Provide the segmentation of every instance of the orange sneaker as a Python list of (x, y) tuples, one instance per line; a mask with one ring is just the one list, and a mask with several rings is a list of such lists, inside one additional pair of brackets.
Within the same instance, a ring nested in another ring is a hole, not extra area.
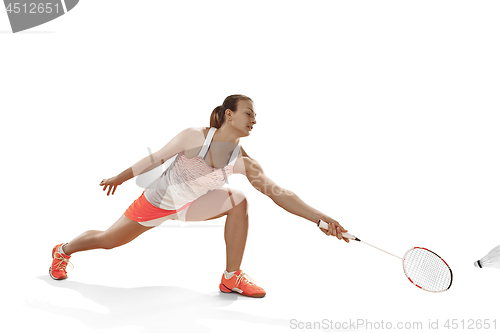
[(256, 285), (252, 278), (248, 275), (242, 272), (242, 270), (239, 270), (234, 273), (232, 277), (227, 280), (224, 273), (222, 276), (221, 283), (219, 287), (222, 292), (227, 293), (236, 292), (242, 295), (252, 297), (256, 297), (258, 298), (263, 297), (267, 294), (264, 289)]
[(66, 266), (69, 264), (72, 269), (73, 265), (68, 261), (71, 257), (60, 252), (60, 249), (63, 244), (62, 243), (55, 246), (52, 251), (52, 255), (53, 261), (51, 266), (49, 269), (49, 273), (52, 278), (56, 280), (63, 280), (67, 278)]

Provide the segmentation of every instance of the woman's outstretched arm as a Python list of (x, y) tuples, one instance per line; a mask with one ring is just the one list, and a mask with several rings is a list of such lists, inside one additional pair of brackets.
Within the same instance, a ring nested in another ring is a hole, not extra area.
[(107, 195), (115, 193), (117, 186), (134, 177), (149, 171), (157, 167), (180, 152), (184, 151), (196, 138), (195, 137), (197, 130), (193, 128), (188, 128), (177, 135), (161, 149), (151, 155), (144, 157), (132, 166), (114, 177), (102, 180), (99, 186), (104, 186), (103, 191), (105, 191), (108, 187), (108, 191)]
[(292, 214), (297, 215), (317, 224), (320, 219), (330, 224), (328, 230), (319, 229), (326, 234), (335, 236), (339, 239), (344, 239), (347, 243), (349, 240), (342, 237), (342, 232), (348, 232), (337, 221), (310, 206), (303, 201), (293, 192), (285, 189), (281, 187), (265, 175), (264, 171), (258, 162), (245, 154), (243, 158), (244, 164), (244, 172), (247, 178), (251, 182), (252, 186), (264, 194), (270, 197), (276, 204)]

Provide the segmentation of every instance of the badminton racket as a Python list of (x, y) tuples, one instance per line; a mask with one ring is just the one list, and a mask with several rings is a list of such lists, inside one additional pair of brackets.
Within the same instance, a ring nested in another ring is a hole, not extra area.
[[(397, 258), (402, 260), (403, 270), (409, 281), (414, 285), (423, 290), (436, 293), (448, 290), (451, 286), (453, 278), (452, 270), (446, 262), (438, 255), (432, 251), (422, 247), (415, 247), (408, 250), (402, 258), (363, 241), (349, 233), (342, 233), (342, 237), (352, 240), (358, 241)], [(321, 220), (317, 223), (320, 228), (328, 230), (328, 223)]]

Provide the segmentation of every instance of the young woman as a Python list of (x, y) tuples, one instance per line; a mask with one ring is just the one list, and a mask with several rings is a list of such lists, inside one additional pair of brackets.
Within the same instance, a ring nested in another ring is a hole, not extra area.
[(222, 105), (213, 110), (210, 121), (211, 128), (189, 128), (181, 132), (162, 148), (151, 156), (147, 156), (117, 176), (102, 180), (100, 184), (107, 195), (115, 193), (117, 186), (134, 177), (151, 170), (176, 155), (176, 159), (162, 175), (146, 188), (142, 194), (107, 231), (88, 230), (68, 243), (56, 245), (52, 251), (53, 263), (48, 271), (53, 279), (62, 280), (67, 278), (66, 267), (73, 253), (94, 249), (111, 249), (128, 243), (144, 232), (151, 229), (169, 219), (175, 219), (183, 221), (199, 221), (215, 219), (226, 216), (224, 235), (226, 246), (226, 269), (222, 276), (219, 288), (222, 292), (236, 292), (246, 296), (261, 297), (265, 295), (264, 289), (256, 285), (254, 281), (240, 269), (246, 242), (248, 226), (247, 202), (243, 193), (223, 186), (231, 174), (236, 173), (244, 174), (255, 188), (272, 199), (275, 203), (289, 212), (315, 223), (322, 220), (328, 223), (328, 230), (319, 229), (325, 234), (349, 241), (342, 237), (342, 232), (347, 232), (337, 221), (304, 203), (296, 194), (280, 187), (265, 175), (259, 163), (248, 156), (239, 143), (240, 138), (249, 136), (256, 123), (256, 114), (253, 109), (253, 100), (243, 95), (231, 95), (225, 99)]

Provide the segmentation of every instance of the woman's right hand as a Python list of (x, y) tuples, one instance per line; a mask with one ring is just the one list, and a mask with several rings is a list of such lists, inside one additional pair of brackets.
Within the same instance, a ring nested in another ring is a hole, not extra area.
[[(102, 186), (104, 186), (103, 191), (104, 191), (109, 187), (107, 195), (108, 195), (109, 197), (110, 191), (112, 195), (115, 193), (117, 186), (122, 184), (122, 181), (120, 181), (116, 178), (118, 177), (114, 177), (107, 179), (103, 179), (99, 185)], [(112, 193), (111, 191), (112, 189)]]
[(344, 237), (343, 237), (342, 233), (349, 231), (347, 230), (341, 226), (339, 222), (327, 216), (324, 216), (320, 219), (328, 224), (328, 230), (322, 229), (324, 228), (319, 228), (320, 230), (328, 236), (332, 236), (336, 237), (340, 240), (343, 240), (342, 239), (348, 243), (349, 243), (349, 239)]

